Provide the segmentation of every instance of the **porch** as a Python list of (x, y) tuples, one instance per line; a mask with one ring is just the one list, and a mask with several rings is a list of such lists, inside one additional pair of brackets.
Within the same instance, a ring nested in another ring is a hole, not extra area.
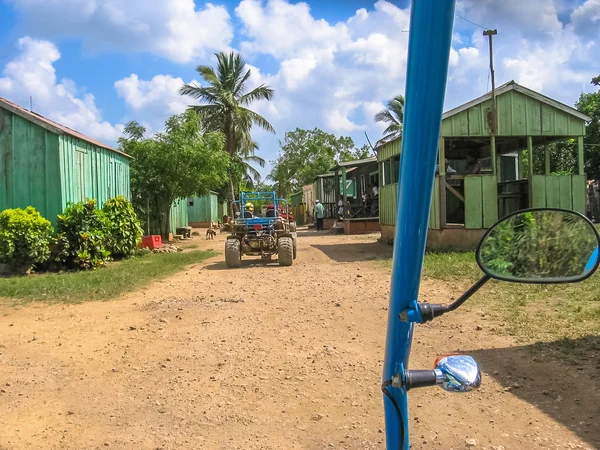
[[(485, 231), (499, 219), (514, 211), (530, 207), (556, 207), (586, 213), (586, 184), (583, 161), (583, 139), (587, 117), (573, 108), (511, 82), (497, 88), (496, 134), (492, 133), (492, 102), (490, 93), (445, 113), (443, 118), (429, 222), (428, 247), (452, 246), (466, 249), (474, 247)], [(392, 240), (396, 215), (397, 183), (387, 183), (384, 168), (384, 184), (381, 188), (381, 209), (382, 239)], [(557, 171), (557, 162), (551, 159), (550, 146), (561, 141), (570, 141), (565, 151), (574, 153), (566, 155), (575, 161), (574, 169), (569, 172)], [(378, 152), (382, 165), (388, 162), (392, 170), (398, 170), (400, 142), (395, 145), (397, 153), (388, 142)]]

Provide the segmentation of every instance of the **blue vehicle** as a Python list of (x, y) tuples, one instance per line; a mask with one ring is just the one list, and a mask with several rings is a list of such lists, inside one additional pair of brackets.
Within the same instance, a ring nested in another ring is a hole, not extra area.
[[(234, 202), (234, 210), (238, 211), (231, 225), (231, 233), (227, 238), (225, 245), (225, 261), (228, 268), (240, 268), (242, 255), (255, 256), (260, 256), (262, 260), (269, 261), (276, 253), (280, 266), (291, 266), (297, 254), (297, 234), (295, 230), (295, 223), (291, 226), (288, 220), (289, 215), (289, 208), (286, 200), (278, 198), (275, 192), (242, 192), (239, 201)], [(266, 203), (266, 211), (261, 213), (254, 210), (254, 203)]]
[(455, 0), (421, 0), (412, 2), (410, 23), (404, 123), (399, 176), (396, 228), (386, 345), (382, 385), (384, 400), (387, 450), (406, 450), (410, 447), (407, 391), (414, 388), (437, 385), (451, 392), (463, 392), (478, 388), (481, 383), (481, 372), (477, 362), (468, 355), (443, 355), (435, 359), (432, 370), (409, 370), (409, 359), (415, 323), (425, 323), (458, 308), (491, 278), (519, 283), (568, 283), (580, 281), (592, 275), (599, 268), (598, 248), (600, 241), (597, 229), (586, 217), (572, 211), (556, 209), (538, 209), (519, 211), (502, 219), (488, 230), (479, 245), (476, 253), (477, 263), (485, 275), (453, 303), (447, 305), (418, 302), (419, 290), (439, 140), (453, 23)]

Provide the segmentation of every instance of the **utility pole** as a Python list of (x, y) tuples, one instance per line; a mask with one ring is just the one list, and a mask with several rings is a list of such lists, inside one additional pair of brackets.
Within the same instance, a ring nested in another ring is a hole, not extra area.
[(491, 75), (492, 95), (492, 99), (491, 126), (491, 135), (497, 135), (497, 110), (495, 88), (495, 78), (493, 62), (493, 36), (497, 35), (497, 29), (489, 30), (484, 30), (483, 33), (484, 36), (488, 36), (489, 42), (490, 71)]

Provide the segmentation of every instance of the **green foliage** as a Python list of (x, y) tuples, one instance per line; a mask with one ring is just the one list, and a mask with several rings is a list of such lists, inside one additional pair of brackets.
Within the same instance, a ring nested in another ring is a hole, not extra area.
[(272, 161), (273, 165), (269, 178), (275, 181), (277, 185), (277, 192), (281, 197), (285, 197), (294, 192), (301, 190), (303, 185), (312, 183), (316, 176), (327, 172), (338, 162), (349, 161), (368, 157), (370, 148), (366, 145), (357, 150), (351, 137), (338, 137), (316, 128), (313, 130), (298, 129), (286, 133), (284, 140), (280, 142), (281, 152), (276, 161)]
[(379, 140), (378, 143), (394, 139), (402, 135), (405, 104), (405, 100), (402, 95), (398, 95), (387, 103), (386, 108), (377, 113), (374, 118), (376, 122), (383, 122), (388, 124), (388, 126), (384, 131), (384, 137)]
[(96, 207), (96, 199), (77, 203), (69, 203), (62, 214), (58, 216), (58, 223), (56, 239), (58, 250), (55, 260), (64, 264), (69, 268), (90, 269), (104, 266), (110, 258), (110, 251), (106, 248), (106, 244), (109, 239), (111, 226), (104, 213)]
[(169, 230), (169, 213), (171, 205), (175, 200), (204, 194), (214, 187), (222, 185), (226, 180), (229, 163), (228, 155), (223, 151), (224, 145), (223, 134), (216, 132), (204, 133), (198, 116), (193, 110), (182, 114), (170, 117), (166, 122), (164, 131), (150, 138), (142, 138), (139, 125), (133, 122), (127, 125), (125, 136), (120, 139), (120, 148), (135, 158), (131, 163), (131, 179), (132, 201), (139, 216), (144, 222), (149, 213), (153, 226), (148, 232), (157, 233), (167, 236)]
[(600, 179), (600, 91), (593, 93), (585, 93), (581, 95), (575, 106), (581, 112), (593, 118), (586, 126), (586, 135), (584, 138), (584, 149), (585, 171), (588, 179)]
[(597, 244), (596, 237), (587, 222), (576, 215), (553, 211), (537, 211), (514, 215), (498, 225), (486, 238), (480, 249), (480, 259), (483, 265), (492, 272), (512, 279), (555, 278), (559, 279), (583, 275), (586, 264)]
[(41, 216), (39, 212), (32, 206), (25, 209), (8, 209), (0, 212), (0, 262), (9, 265), (18, 272), (31, 270), (36, 264), (42, 264), (50, 258), (50, 244), (53, 230), (50, 222)]
[(209, 66), (198, 66), (197, 71), (205, 82), (204, 87), (194, 83), (184, 85), (180, 91), (181, 95), (187, 95), (203, 103), (192, 107), (199, 115), (206, 131), (221, 132), (225, 137), (225, 149), (232, 161), (228, 171), (228, 194), (231, 201), (235, 195), (235, 186), (245, 177), (249, 176), (254, 178), (255, 172), (246, 163), (259, 161), (250, 161), (243, 159), (253, 155), (255, 147), (251, 137), (251, 129), (255, 126), (274, 133), (273, 127), (266, 119), (249, 108), (252, 103), (259, 101), (270, 101), (275, 93), (266, 83), (252, 89), (247, 85), (251, 74), (244, 60), (240, 55), (233, 52), (227, 53), (221, 52), (216, 54), (217, 62), (216, 70)]
[(121, 258), (131, 256), (135, 251), (143, 235), (143, 231), (139, 220), (130, 201), (122, 196), (118, 196), (105, 202), (102, 209), (106, 219), (108, 220), (109, 227), (105, 246), (113, 258)]

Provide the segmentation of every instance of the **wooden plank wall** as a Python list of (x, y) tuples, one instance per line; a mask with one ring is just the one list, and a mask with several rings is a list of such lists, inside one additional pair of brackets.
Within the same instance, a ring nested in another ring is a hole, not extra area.
[(465, 214), (465, 229), (476, 229), (487, 228), (494, 224), (498, 219), (497, 180), (495, 175), (481, 175), (479, 176), (466, 176), (464, 180)]
[(531, 207), (549, 207), (573, 210), (581, 213), (585, 213), (585, 200), (586, 192), (584, 175), (553, 175), (549, 176), (537, 175), (532, 176), (532, 196)]

